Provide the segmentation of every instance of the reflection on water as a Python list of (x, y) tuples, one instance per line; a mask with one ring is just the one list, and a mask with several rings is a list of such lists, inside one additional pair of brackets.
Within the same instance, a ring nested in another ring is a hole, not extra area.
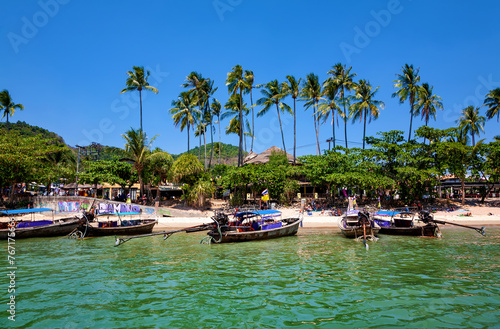
[[(158, 237), (133, 240), (116, 249), (113, 237), (98, 238), (81, 241), (62, 239), (30, 239), (17, 242), (17, 326), (29, 328), (139, 327), (210, 328), (246, 328), (375, 327), (489, 327), (497, 325), (500, 317), (500, 270), (500, 228), (489, 228), (485, 238), (471, 230), (445, 229), (443, 239), (383, 236), (376, 242), (371, 242), (368, 252), (360, 242), (344, 238), (337, 230), (300, 230), (298, 236), (266, 241), (219, 245), (203, 245), (199, 243), (205, 233), (178, 234), (165, 241)], [(1, 284), (5, 287), (9, 284), (3, 274)], [(5, 315), (0, 321), (2, 328), (7, 320)]]

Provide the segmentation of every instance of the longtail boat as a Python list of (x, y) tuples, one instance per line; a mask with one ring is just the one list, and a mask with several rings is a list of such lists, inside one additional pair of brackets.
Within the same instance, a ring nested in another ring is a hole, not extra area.
[(440, 235), (440, 231), (438, 226), (435, 222), (422, 223), (416, 213), (408, 211), (379, 211), (372, 214), (373, 219), (380, 227), (379, 234), (413, 236), (417, 236), (436, 237)]
[[(81, 223), (82, 219), (76, 216), (67, 218), (62, 218), (56, 219), (54, 215), (54, 210), (47, 208), (32, 208), (30, 209), (21, 209), (0, 211), (0, 216), (9, 216), (9, 222), (0, 222), (0, 240), (5, 240), (9, 238), (19, 239), (23, 238), (63, 236), (72, 233)], [(50, 220), (45, 219), (41, 220), (37, 220), (34, 218), (35, 214), (43, 213), (44, 212), (52, 212), (52, 219)], [(20, 220), (18, 216), (27, 215), (31, 214), (31, 220)]]
[(350, 238), (358, 238), (362, 237), (372, 239), (377, 235), (381, 227), (376, 223), (373, 220), (367, 212), (356, 210), (348, 210), (342, 217), (338, 224), (339, 227), (344, 236)]
[(100, 214), (94, 217), (94, 216), (88, 213), (85, 214), (86, 221), (79, 227), (80, 237), (93, 237), (102, 236), (125, 235), (139, 235), (151, 233), (154, 227), (157, 223), (157, 219), (149, 218), (146, 219), (140, 218), (141, 213), (135, 213), (129, 212), (127, 213), (108, 213)]
[(235, 213), (232, 219), (221, 217), (217, 220), (215, 220), (218, 225), (207, 233), (212, 242), (218, 243), (239, 242), (272, 239), (287, 236), (295, 235), (303, 219), (301, 214), (291, 218), (282, 218), (282, 213), (277, 210), (270, 209), (268, 210), (260, 210), (240, 211)]
[(156, 232), (145, 234), (116, 238), (115, 247), (133, 239), (147, 237), (158, 235), (163, 235), (165, 240), (175, 233), (183, 232), (188, 233), (203, 231), (208, 231), (207, 236), (200, 243), (222, 243), (252, 241), (278, 238), (282, 237), (295, 235), (304, 217), (300, 213), (296, 217), (286, 218), (282, 218), (280, 210), (250, 210), (248, 211), (236, 211), (230, 214), (217, 211), (211, 218), (213, 222), (176, 230)]

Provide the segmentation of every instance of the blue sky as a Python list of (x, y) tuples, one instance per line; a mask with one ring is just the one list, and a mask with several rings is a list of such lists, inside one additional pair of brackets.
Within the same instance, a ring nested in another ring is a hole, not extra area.
[[(409, 103), (401, 104), (390, 95), (394, 92), (393, 81), (406, 62), (420, 68), (421, 81), (434, 85), (434, 93), (442, 97), (445, 108), (429, 126), (445, 129), (454, 125), (462, 109), (469, 105), (481, 106), (488, 90), (500, 87), (500, 30), (498, 26), (499, 3), (495, 1), (338, 1), (259, 1), (237, 0), (193, 1), (121, 1), (42, 0), (38, 1), (3, 1), (0, 7), (0, 46), (2, 54), (0, 88), (9, 90), (15, 102), (23, 104), (26, 109), (15, 113), (11, 121), (23, 121), (56, 132), (70, 145), (87, 145), (93, 142), (120, 147), (124, 146), (123, 133), (131, 127), (139, 128), (138, 94), (119, 94), (125, 86), (126, 72), (134, 66), (144, 66), (151, 70), (150, 84), (160, 89), (158, 94), (147, 93), (143, 99), (143, 126), (148, 136), (159, 135), (153, 145), (175, 155), (187, 150), (187, 134), (174, 126), (168, 109), (183, 89), (181, 85), (191, 70), (213, 80), (218, 88), (215, 97), (224, 104), (229, 99), (225, 82), (228, 72), (237, 64), (254, 72), (256, 85), (276, 79), (281, 83), (289, 73), (300, 79), (313, 72), (323, 81), (333, 65), (340, 62), (352, 67), (357, 79), (368, 79), (373, 86), (380, 86), (376, 97), (386, 105), (379, 118), (368, 125), (367, 136), (395, 129), (409, 132)], [(282, 146), (276, 111), (272, 111), (256, 120), (254, 151), (261, 152), (273, 145)], [(315, 154), (315, 136), (311, 110), (304, 111), (303, 102), (297, 102), (297, 155)], [(349, 146), (362, 146), (362, 124), (348, 122)], [(290, 154), (293, 144), (293, 122), (291, 116), (284, 116), (285, 145)], [(489, 120), (481, 137), (489, 141), (500, 132), (500, 122)], [(320, 127), (321, 149), (328, 149), (326, 140), (332, 136), (331, 124), (327, 122)], [(222, 142), (238, 145), (237, 136), (223, 134)], [(343, 125), (336, 129), (336, 139), (344, 140)], [(421, 118), (414, 118), (413, 129), (423, 125)], [(199, 144), (191, 135), (191, 148)], [(253, 100), (260, 98), (257, 90)], [(223, 129), (229, 121), (222, 121)]]

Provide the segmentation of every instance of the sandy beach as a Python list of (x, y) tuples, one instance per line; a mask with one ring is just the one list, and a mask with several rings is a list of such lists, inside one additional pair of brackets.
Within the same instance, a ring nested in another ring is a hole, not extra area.
[[(500, 226), (500, 201), (488, 201), (483, 205), (470, 200), (463, 208), (459, 203), (453, 202), (447, 202), (446, 206), (438, 204), (431, 208), (441, 209), (433, 212), (434, 218), (465, 225), (478, 226)], [(166, 207), (163, 209), (168, 209), (172, 215), (171, 217), (160, 217), (156, 230), (161, 230), (167, 228), (182, 228), (211, 222), (210, 218), (214, 212), (213, 210), (200, 211), (192, 209), (181, 209), (174, 207), (170, 208)], [(341, 216), (330, 216), (324, 213), (317, 211), (309, 213), (304, 213), (303, 228), (308, 229), (326, 228), (330, 229), (334, 228), (338, 228), (338, 222)], [(300, 208), (291, 208), (278, 209), (282, 212), (284, 218), (295, 216), (300, 212)]]

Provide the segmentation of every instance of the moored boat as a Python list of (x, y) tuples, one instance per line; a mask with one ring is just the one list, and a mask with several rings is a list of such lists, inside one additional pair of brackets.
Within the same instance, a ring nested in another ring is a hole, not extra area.
[[(0, 222), (0, 240), (5, 240), (9, 238), (17, 239), (39, 237), (51, 237), (68, 235), (74, 231), (81, 224), (82, 219), (76, 216), (67, 218), (55, 218), (53, 209), (48, 208), (33, 208), (29, 209), (21, 209), (0, 211), (0, 215), (9, 216), (9, 222)], [(52, 220), (42, 219), (36, 220), (33, 216), (44, 212), (52, 212)], [(31, 220), (18, 220), (19, 216), (31, 214)]]
[(298, 214), (297, 217), (283, 218), (281, 211), (269, 209), (270, 210), (260, 210), (240, 211), (235, 213), (232, 219), (223, 214), (214, 216), (213, 219), (216, 225), (207, 233), (211, 241), (217, 243), (239, 242), (272, 239), (287, 236), (295, 235), (303, 219), (302, 214)]
[(359, 238), (375, 240), (378, 233), (381, 227), (376, 223), (373, 220), (367, 212), (355, 210), (348, 210), (342, 217), (338, 224), (339, 227), (344, 236), (350, 238)]
[(374, 220), (380, 227), (379, 234), (411, 236), (418, 236), (435, 237), (440, 236), (440, 231), (438, 226), (433, 222), (429, 222), (425, 224), (420, 222), (419, 218), (417, 218), (415, 213), (407, 211), (379, 211), (372, 214)]
[(101, 236), (124, 235), (138, 235), (152, 233), (154, 226), (158, 223), (157, 219), (148, 218), (144, 219), (140, 218), (141, 214), (139, 213), (106, 213), (104, 214), (100, 214), (94, 217), (88, 214), (85, 216), (88, 220), (79, 227), (81, 237), (94, 237)]

